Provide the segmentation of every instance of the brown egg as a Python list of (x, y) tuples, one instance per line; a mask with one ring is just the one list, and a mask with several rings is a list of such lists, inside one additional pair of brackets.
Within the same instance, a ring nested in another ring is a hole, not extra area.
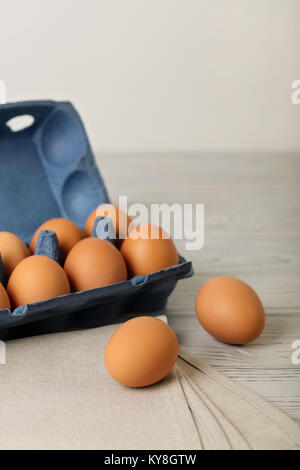
[(70, 286), (66, 275), (62, 267), (52, 259), (46, 256), (38, 255), (26, 258), (20, 262), (11, 275), (7, 287), (7, 291), (14, 308), (24, 305), (64, 295), (70, 293)]
[(208, 332), (217, 339), (227, 343), (240, 345), (249, 343), (259, 337), (264, 330), (265, 322), (265, 315), (264, 308), (260, 299), (254, 290), (246, 283), (238, 279), (231, 277), (224, 276), (214, 278), (206, 282), (199, 290), (196, 300), (196, 313), (200, 323)]
[[(95, 220), (99, 217), (111, 217), (116, 232), (116, 236), (119, 240), (120, 233), (120, 229), (124, 228), (123, 229), (125, 232), (125, 236), (127, 236), (129, 226), (131, 222), (131, 218), (126, 214), (115, 206), (111, 204), (103, 204), (93, 211), (88, 218), (85, 225), (85, 232), (86, 236), (91, 236), (93, 231)], [(122, 240), (119, 241), (122, 242)]]
[[(163, 238), (168, 236), (160, 227), (152, 225), (141, 225), (131, 231), (128, 238), (122, 243), (121, 252), (126, 262), (130, 276), (145, 275), (179, 264), (179, 259), (178, 254), (174, 243), (171, 238)], [(157, 233), (157, 238), (153, 239), (154, 233)]]
[(29, 249), (21, 239), (16, 235), (12, 233), (8, 232), (0, 232), (0, 253), (5, 267), (6, 273), (9, 276), (19, 262), (30, 255)]
[(2, 284), (0, 282), (0, 310), (5, 309), (11, 309), (11, 305), (10, 300), (6, 291)]
[(110, 339), (106, 347), (105, 356), (105, 364), (109, 373), (115, 380), (123, 385), (130, 387), (143, 387), (151, 385), (158, 382), (168, 375), (175, 364), (178, 353), (178, 342), (175, 334), (171, 327), (159, 319), (151, 317), (147, 317), (143, 316), (132, 319), (121, 325), (115, 332)]
[(51, 230), (55, 232), (57, 236), (63, 257), (64, 259), (73, 247), (77, 243), (83, 238), (83, 234), (81, 230), (75, 223), (70, 220), (62, 218), (56, 218), (48, 221), (44, 223), (38, 228), (33, 237), (30, 244), (30, 250), (33, 255), (35, 250), (39, 234), (41, 230)]
[(127, 271), (125, 262), (118, 249), (109, 242), (98, 238), (86, 238), (78, 243), (70, 252), (65, 262), (64, 268), (68, 276), (73, 291), (79, 291), (92, 289), (117, 283), (128, 279)]

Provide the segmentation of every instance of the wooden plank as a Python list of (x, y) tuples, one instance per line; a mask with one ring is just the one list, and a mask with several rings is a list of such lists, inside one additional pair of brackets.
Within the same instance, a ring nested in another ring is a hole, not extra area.
[[(294, 154), (257, 155), (207, 154), (194, 154), (182, 155), (174, 153), (169, 155), (103, 155), (98, 157), (98, 162), (112, 198), (116, 202), (119, 195), (127, 194), (129, 202), (158, 203), (205, 203), (205, 245), (202, 251), (185, 251), (184, 241), (176, 241), (179, 250), (186, 258), (193, 261), (195, 275), (192, 279), (181, 281), (170, 298), (166, 312), (170, 323), (175, 330), (182, 345), (223, 372), (227, 376), (253, 390), (280, 408), (300, 423), (300, 365), (291, 364), (292, 341), (300, 338), (300, 189), (300, 157)], [(210, 337), (199, 325), (194, 312), (194, 303), (197, 290), (206, 279), (223, 274), (237, 276), (250, 283), (262, 298), (267, 314), (267, 324), (264, 334), (255, 342), (244, 347), (239, 347), (223, 344)]]

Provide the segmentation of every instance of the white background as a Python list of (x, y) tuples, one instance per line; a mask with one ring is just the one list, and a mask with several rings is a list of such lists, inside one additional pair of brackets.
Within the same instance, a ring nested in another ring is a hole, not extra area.
[(0, 77), (7, 80), (9, 101), (38, 98), (68, 99), (74, 102), (83, 117), (96, 151), (111, 152), (228, 151), (298, 151), (300, 147), (300, 106), (291, 105), (291, 81), (300, 78), (300, 0), (72, 0), (0, 0)]

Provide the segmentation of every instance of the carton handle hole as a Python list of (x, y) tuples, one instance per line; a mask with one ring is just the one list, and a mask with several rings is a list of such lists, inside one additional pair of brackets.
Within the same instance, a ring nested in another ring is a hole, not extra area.
[(27, 114), (23, 114), (25, 115), (20, 115), (13, 118), (12, 118), (6, 122), (6, 124), (10, 129), (12, 132), (17, 133), (15, 132), (20, 132), (30, 127), (34, 124), (35, 120), (34, 116)]

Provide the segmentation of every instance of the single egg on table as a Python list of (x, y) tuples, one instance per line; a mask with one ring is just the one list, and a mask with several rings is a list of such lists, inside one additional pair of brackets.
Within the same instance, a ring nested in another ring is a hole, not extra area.
[(85, 233), (88, 237), (92, 236), (93, 231), (95, 222), (97, 218), (102, 217), (107, 217), (111, 218), (116, 234), (116, 238), (122, 243), (124, 238), (126, 238), (128, 233), (128, 228), (131, 222), (131, 218), (124, 212), (117, 207), (111, 204), (102, 204), (91, 213), (87, 220), (85, 224)]
[(159, 226), (148, 224), (144, 225), (140, 225), (130, 232), (128, 238), (123, 243), (121, 247), (121, 252), (125, 260), (130, 276), (145, 275), (179, 264), (179, 258), (175, 244), (168, 234)]
[(116, 381), (123, 385), (130, 387), (145, 387), (159, 382), (169, 374), (176, 362), (178, 354), (178, 341), (174, 332), (170, 326), (158, 318), (142, 316), (134, 318), (121, 325), (114, 333), (107, 344), (105, 352), (105, 364), (108, 372)]
[(11, 309), (11, 305), (10, 300), (6, 291), (1, 282), (0, 285), (0, 310), (5, 309)]
[(238, 279), (227, 276), (221, 276), (209, 280), (201, 287), (197, 295), (195, 308), (198, 319), (204, 329), (214, 337), (219, 340), (226, 343), (240, 345), (246, 344), (254, 340), (260, 336), (264, 329), (265, 325), (265, 314), (263, 305), (260, 299), (254, 290), (246, 283)]
[(75, 245), (67, 257), (64, 266), (65, 271), (69, 279), (73, 291), (79, 291), (93, 289), (117, 283), (128, 279), (126, 264), (119, 250), (108, 241), (96, 238), (85, 238)]
[(70, 285), (66, 273), (60, 265), (52, 259), (46, 256), (40, 255), (35, 255), (24, 259), (19, 263), (10, 276), (7, 287), (7, 291), (14, 308), (31, 303), (45, 300), (59, 296), (65, 295), (70, 293)]
[(43, 230), (51, 230), (55, 232), (58, 240), (63, 258), (65, 258), (73, 247), (77, 243), (83, 238), (83, 233), (81, 229), (72, 221), (64, 218), (54, 218), (43, 223), (36, 231), (31, 241), (30, 246), (30, 250), (32, 254), (34, 254), (39, 234)]
[(1, 256), (5, 269), (7, 275), (9, 276), (20, 261), (29, 256), (30, 256), (30, 252), (28, 248), (22, 240), (16, 235), (12, 233), (3, 231), (4, 232), (0, 232), (0, 252)]

